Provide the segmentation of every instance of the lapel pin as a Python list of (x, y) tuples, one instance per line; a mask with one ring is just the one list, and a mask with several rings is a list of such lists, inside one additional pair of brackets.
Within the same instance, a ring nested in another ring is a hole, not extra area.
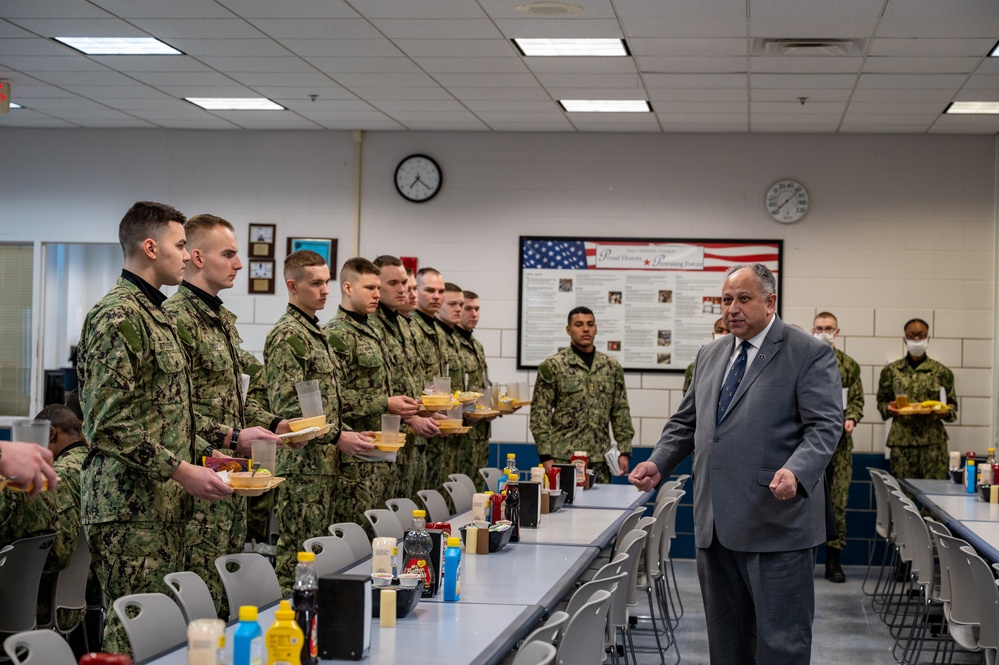
[(766, 359), (766, 357), (764, 354), (760, 354), (757, 359), (762, 361)]

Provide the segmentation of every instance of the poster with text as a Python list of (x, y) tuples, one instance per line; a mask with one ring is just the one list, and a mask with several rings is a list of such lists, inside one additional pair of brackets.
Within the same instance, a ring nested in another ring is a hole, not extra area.
[(764, 263), (774, 274), (780, 289), (782, 240), (613, 239), (521, 236), (518, 344), (518, 366), (533, 369), (550, 356), (569, 345), (565, 319), (571, 310), (582, 305), (593, 311), (597, 325), (596, 349), (617, 359), (625, 370), (658, 371), (684, 371), (704, 344), (711, 341), (714, 322), (721, 317), (721, 292), (725, 272), (735, 264)]

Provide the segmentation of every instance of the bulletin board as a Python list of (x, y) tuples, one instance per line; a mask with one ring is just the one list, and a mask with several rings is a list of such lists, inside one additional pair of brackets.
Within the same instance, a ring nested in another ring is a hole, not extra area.
[(694, 360), (700, 347), (712, 340), (713, 325), (721, 315), (721, 291), (725, 271), (735, 264), (765, 263), (774, 274), (781, 290), (782, 240), (717, 240), (520, 236), (518, 343), (518, 368), (532, 369), (570, 343), (565, 330), (568, 311), (583, 305), (594, 311), (598, 331), (595, 341), (596, 349), (617, 359), (625, 370), (681, 372)]

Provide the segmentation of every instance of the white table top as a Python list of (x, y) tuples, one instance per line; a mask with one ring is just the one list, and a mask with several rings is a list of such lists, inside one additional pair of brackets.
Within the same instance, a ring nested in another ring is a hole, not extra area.
[[(459, 602), (455, 603), (429, 603), (421, 602), (408, 617), (398, 620), (395, 628), (380, 628), (377, 619), (372, 619), (372, 638), (370, 653), (362, 662), (372, 665), (395, 665), (401, 663), (412, 665), (436, 665), (444, 659), (451, 665), (467, 665), (494, 664), (503, 659), (519, 638), (541, 617), (543, 610), (536, 606), (514, 605), (489, 605)], [(144, 662), (140, 665), (187, 665), (186, 646)], [(265, 634), (274, 618), (275, 606), (260, 612), (258, 622)], [(236, 625), (230, 625), (226, 631), (226, 643), (231, 645)], [(344, 661), (320, 660), (321, 664)], [(266, 663), (267, 654), (265, 646), (263, 656)]]
[[(527, 547), (511, 544), (498, 552), (486, 555), (462, 553), (461, 570), (461, 603), (517, 605), (539, 605), (551, 611), (600, 552), (595, 548), (567, 546)], [(366, 559), (343, 572), (351, 574), (371, 574), (371, 560)], [(425, 598), (421, 602), (444, 602), (440, 594), (433, 598)]]
[(645, 504), (653, 497), (653, 492), (640, 492), (631, 484), (596, 484), (589, 490), (577, 490), (574, 494), (574, 503), (566, 504), (565, 508), (596, 508), (625, 510), (635, 508)]
[(944, 519), (948, 517), (961, 522), (976, 521), (999, 521), (999, 504), (984, 503), (978, 495), (965, 494), (960, 496), (942, 495), (927, 495), (923, 500), (931, 511), (936, 512), (942, 511)]
[(591, 546), (601, 548), (607, 545), (616, 536), (618, 524), (629, 514), (628, 510), (615, 510), (584, 508), (580, 507), (571, 509), (565, 508), (556, 512), (541, 516), (540, 526), (536, 528), (520, 528), (520, 547), (525, 544)]
[(951, 480), (909, 479), (905, 479), (899, 482), (917, 494), (932, 495), (940, 495), (963, 496), (967, 494), (964, 485), (955, 483)]
[(976, 550), (981, 555), (992, 562), (999, 562), (999, 522), (993, 521), (968, 521), (959, 523), (953, 523), (949, 525), (955, 536), (967, 540)]

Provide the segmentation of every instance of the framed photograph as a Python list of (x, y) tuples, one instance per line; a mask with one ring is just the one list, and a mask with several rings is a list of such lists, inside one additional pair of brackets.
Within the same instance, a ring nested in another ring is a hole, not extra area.
[(274, 277), (275, 269), (275, 260), (257, 260), (251, 259), (248, 264), (249, 272), (249, 288), (248, 290), (250, 294), (274, 294), (275, 290), (275, 281)]
[(274, 259), (274, 252), (276, 224), (249, 224), (249, 253), (249, 259), (262, 258)]
[(336, 267), (337, 239), (327, 238), (297, 238), (289, 237), (287, 240), (287, 254), (301, 250), (309, 250), (314, 251), (323, 256), (332, 273)]

